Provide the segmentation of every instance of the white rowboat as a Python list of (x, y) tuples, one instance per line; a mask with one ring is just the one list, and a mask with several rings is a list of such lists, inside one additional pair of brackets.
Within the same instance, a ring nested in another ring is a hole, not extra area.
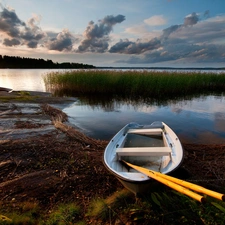
[(5, 92), (11, 93), (13, 90), (9, 88), (1, 87), (0, 86), (0, 91)]
[(156, 121), (150, 125), (140, 125), (136, 123), (129, 123), (124, 127), (111, 139), (104, 152), (104, 163), (107, 169), (118, 178), (121, 183), (129, 190), (136, 194), (144, 192), (148, 189), (151, 184), (151, 178), (129, 167), (122, 162), (122, 160), (150, 170), (153, 170), (165, 174), (171, 173), (181, 165), (183, 158), (183, 149), (179, 139), (175, 133), (165, 123)]

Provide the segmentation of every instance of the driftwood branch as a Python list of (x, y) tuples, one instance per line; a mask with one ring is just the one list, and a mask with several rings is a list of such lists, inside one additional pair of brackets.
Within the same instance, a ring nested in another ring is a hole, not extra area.
[(68, 120), (68, 118), (67, 114), (63, 112), (59, 109), (53, 107), (47, 104), (43, 104), (42, 106), (41, 104), (41, 108), (44, 113), (45, 114), (46, 114), (50, 116), (51, 116), (52, 120), (56, 120), (64, 122)]
[(62, 122), (57, 120), (53, 120), (53, 123), (55, 127), (65, 133), (66, 133), (67, 136), (82, 144), (83, 146), (87, 146), (89, 145), (93, 147), (94, 146), (98, 147), (101, 146), (101, 141), (97, 140), (96, 140), (85, 135), (79, 131), (70, 126), (67, 125), (62, 123)]
[(97, 140), (89, 137), (77, 130), (73, 127), (65, 124), (63, 122), (67, 121), (68, 118), (66, 114), (60, 110), (53, 107), (47, 104), (43, 104), (41, 107), (44, 113), (50, 116), (51, 116), (52, 120), (53, 123), (56, 128), (60, 130), (64, 133), (69, 137), (81, 144), (85, 147), (89, 146), (97, 148), (102, 147), (103, 143), (105, 146), (106, 142), (106, 141)]

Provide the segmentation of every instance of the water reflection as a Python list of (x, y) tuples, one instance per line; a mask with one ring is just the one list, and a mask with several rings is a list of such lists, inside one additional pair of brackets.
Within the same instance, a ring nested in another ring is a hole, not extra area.
[(103, 110), (107, 112), (113, 111), (117, 111), (121, 106), (125, 105), (126, 107), (130, 107), (134, 110), (141, 110), (146, 111), (150, 110), (154, 106), (164, 106), (176, 104), (182, 103), (181, 104), (186, 101), (192, 101), (192, 99), (197, 99), (201, 97), (200, 93), (199, 95), (184, 96), (180, 96), (172, 99), (171, 98), (165, 99), (166, 98), (161, 99), (149, 98), (151, 97), (144, 98), (140, 97), (134, 98), (135, 97), (129, 98), (130, 97), (112, 96), (93, 95), (91, 96), (85, 95), (87, 96), (81, 95), (83, 96), (75, 95), (68, 95), (75, 97), (75, 96), (79, 98), (79, 104), (82, 105), (86, 105), (90, 107), (94, 110), (97, 108), (101, 108)]
[(0, 69), (0, 86), (10, 88), (16, 91), (23, 90), (36, 91), (40, 91), (45, 92), (46, 88), (43, 79), (43, 77), (49, 72), (55, 71), (52, 69)]
[(92, 104), (84, 98), (79, 100), (69, 107), (65, 108), (64, 110), (70, 117), (71, 122), (85, 130), (85, 132), (90, 136), (99, 139), (103, 139), (110, 140), (113, 135), (125, 125), (130, 122), (136, 122), (142, 124), (149, 124), (155, 121), (160, 120), (168, 124), (177, 134), (183, 142), (200, 143), (210, 144), (213, 143), (225, 143), (225, 100), (223, 96), (215, 96), (211, 95), (209, 96), (202, 96), (197, 98), (182, 100), (176, 100), (164, 102), (164, 104), (160, 104), (157, 102), (131, 101), (117, 101), (113, 100), (109, 102)]
[[(136, 98), (132, 100), (128, 99), (121, 99), (117, 97), (106, 96), (88, 97), (79, 96), (80, 100), (63, 110), (70, 116), (70, 121), (84, 130), (88, 135), (98, 139), (103, 139), (108, 140), (125, 125), (130, 122), (136, 122), (142, 124), (149, 124), (154, 121), (161, 120), (168, 124), (177, 134), (180, 138), (182, 142), (195, 143), (203, 143), (207, 144), (212, 143), (225, 143), (225, 98), (220, 95), (213, 94), (205, 96), (194, 96), (182, 97), (171, 100), (167, 99), (160, 101), (151, 98), (145, 99)], [(30, 69), (0, 69), (0, 86), (11, 88), (18, 90), (46, 91), (43, 80), (43, 76), (47, 73), (56, 70)]]

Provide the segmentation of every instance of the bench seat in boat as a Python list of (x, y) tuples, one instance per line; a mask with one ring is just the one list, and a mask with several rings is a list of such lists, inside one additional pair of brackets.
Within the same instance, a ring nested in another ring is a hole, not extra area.
[(152, 129), (131, 129), (127, 132), (130, 133), (139, 134), (143, 134), (147, 135), (148, 134), (153, 135), (162, 134), (163, 130), (159, 128), (156, 128)]
[(131, 148), (133, 147), (129, 147), (127, 148), (118, 148), (116, 151), (116, 152), (118, 155), (119, 156), (167, 156), (171, 154), (171, 148), (167, 147), (139, 147)]

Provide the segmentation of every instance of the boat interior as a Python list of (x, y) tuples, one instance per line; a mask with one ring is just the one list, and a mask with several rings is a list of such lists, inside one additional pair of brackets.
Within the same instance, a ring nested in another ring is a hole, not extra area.
[(162, 172), (163, 169), (168, 166), (168, 165), (171, 160), (171, 148), (166, 136), (164, 129), (160, 128), (147, 128), (145, 129), (131, 129), (126, 133), (124, 138), (122, 142), (117, 147), (116, 151), (117, 159), (117, 172), (122, 173), (130, 178), (130, 176), (140, 176), (140, 173), (137, 173), (137, 171), (127, 166), (121, 162), (123, 160), (130, 163), (146, 168), (157, 171)]

